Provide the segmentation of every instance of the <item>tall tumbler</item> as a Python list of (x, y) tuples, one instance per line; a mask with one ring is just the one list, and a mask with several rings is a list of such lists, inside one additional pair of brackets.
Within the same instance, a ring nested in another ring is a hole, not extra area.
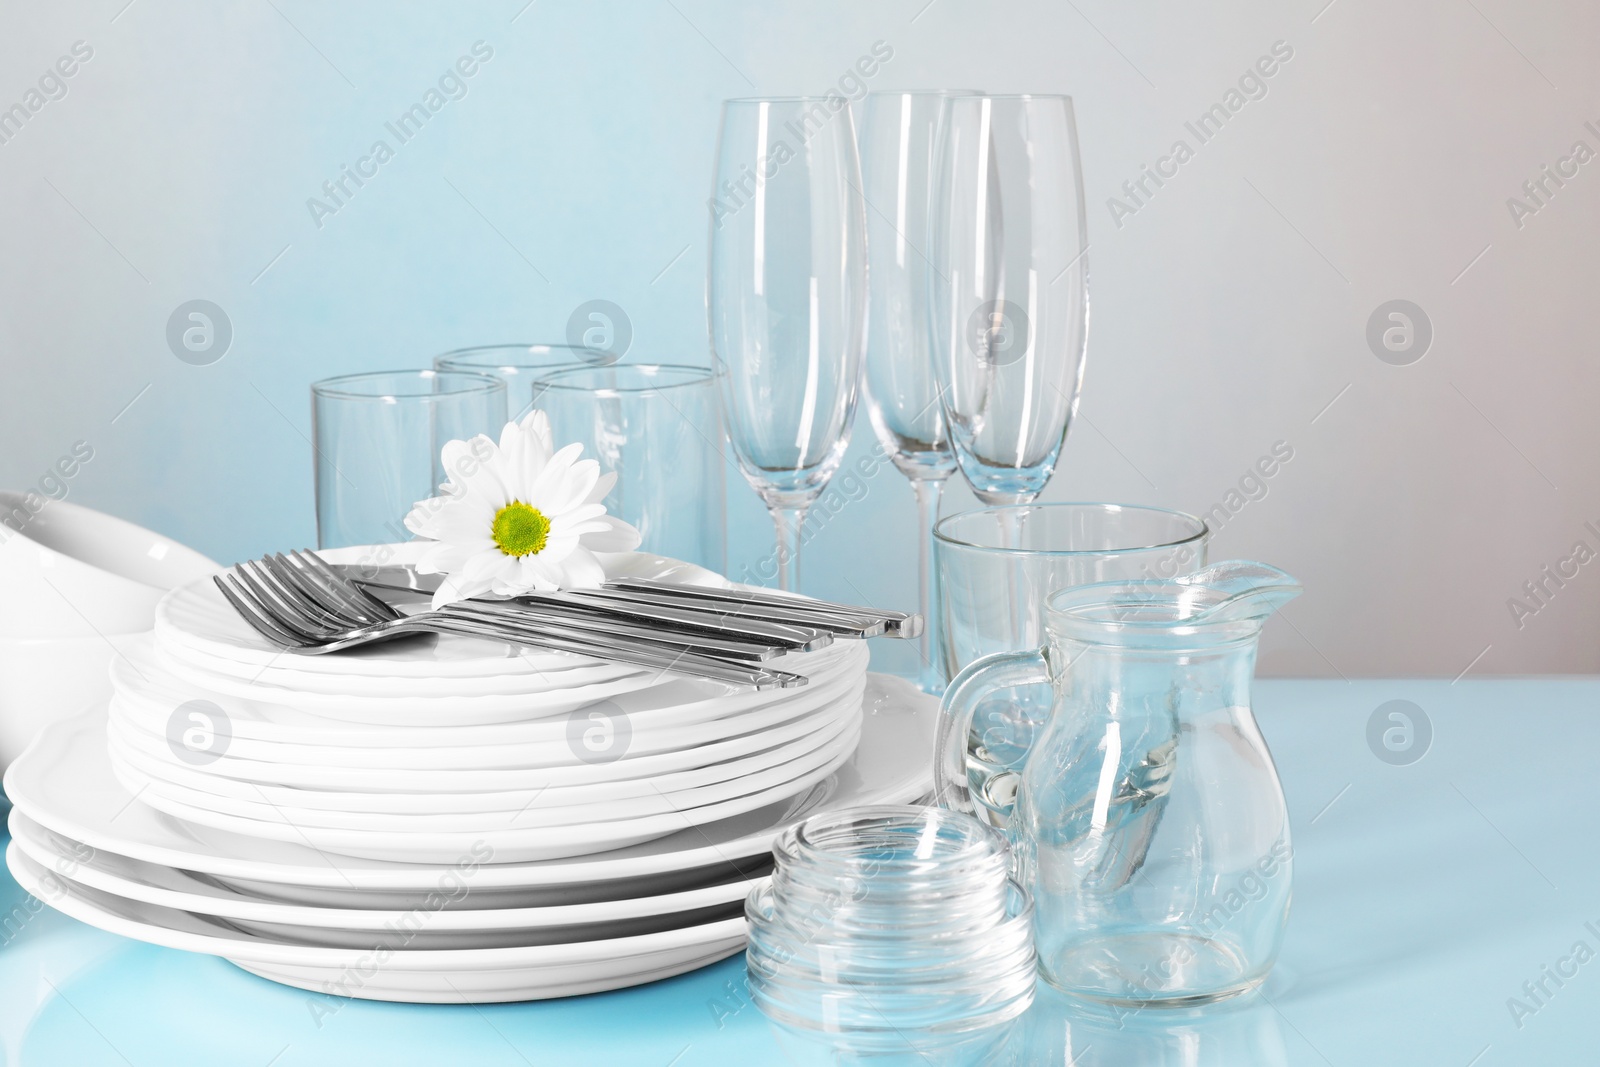
[(454, 371), (410, 370), (356, 374), (317, 381), (311, 387), (317, 533), (318, 546), (325, 548), (404, 541), (412, 539), (402, 520), (416, 502), (435, 495), (450, 473), (443, 468), (440, 451), (446, 442), (484, 434), (496, 439), (507, 420), (506, 386), (503, 381), (484, 375)]
[(506, 384), (508, 414), (511, 420), (519, 420), (531, 410), (535, 386), (542, 376), (556, 370), (580, 365), (601, 366), (616, 362), (605, 353), (580, 345), (528, 343), (477, 346), (448, 351), (433, 360), (436, 369), (471, 372), (498, 378)]
[(533, 404), (548, 414), (557, 446), (581, 442), (585, 457), (598, 460), (603, 471), (614, 471), (619, 478), (605, 501), (608, 511), (637, 527), (642, 536), (641, 550), (691, 562), (720, 573), (725, 569), (725, 468), (715, 372), (702, 367), (655, 364), (620, 364), (606, 367), (568, 366), (544, 372), (533, 386)]
[[(1046, 643), (1045, 604), (1055, 591), (1094, 582), (1138, 578), (1174, 578), (1205, 566), (1210, 532), (1201, 518), (1160, 508), (1107, 503), (1007, 504), (951, 515), (935, 525), (934, 538), (941, 593), (941, 658), (947, 680), (979, 657), (992, 653), (1036, 648)], [(969, 741), (969, 758), (987, 773), (974, 777), (987, 780), (1001, 770), (1018, 768), (1035, 731), (1052, 706), (1049, 686), (1025, 686), (994, 693), (978, 710)]]

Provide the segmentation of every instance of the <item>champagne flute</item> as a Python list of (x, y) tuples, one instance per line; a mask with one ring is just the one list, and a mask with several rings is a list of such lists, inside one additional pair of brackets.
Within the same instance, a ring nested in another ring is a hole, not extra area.
[(956, 467), (941, 406), (928, 317), (929, 271), (929, 204), (936, 167), (941, 109), (951, 95), (970, 95), (970, 91), (869, 92), (861, 106), (860, 153), (867, 219), (870, 298), (865, 359), (865, 390), (869, 417), (877, 437), (899, 471), (909, 479), (917, 503), (919, 610), (926, 623), (920, 642), (919, 684), (926, 690), (937, 690), (943, 679), (938, 666), (931, 539), (944, 483)]
[(979, 499), (990, 505), (1032, 502), (1051, 477), (1077, 406), (1084, 364), (1088, 318), (1086, 217), (1073, 107), (1069, 96), (991, 96), (952, 97), (946, 104), (931, 221), (931, 306), (935, 358), (941, 386), (941, 402), (960, 469)]
[(806, 511), (844, 460), (853, 418), (865, 328), (866, 283), (865, 216), (852, 116), (837, 96), (729, 100), (723, 104), (711, 214), (707, 305), (713, 358), (720, 373), (723, 414), (739, 468), (767, 505), (776, 525), (779, 586), (787, 590), (798, 589), (801, 530)]

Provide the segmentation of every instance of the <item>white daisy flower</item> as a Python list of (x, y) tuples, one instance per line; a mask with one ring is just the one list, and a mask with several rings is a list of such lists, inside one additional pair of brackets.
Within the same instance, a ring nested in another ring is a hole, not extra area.
[(485, 593), (513, 596), (528, 592), (600, 586), (606, 575), (594, 552), (631, 551), (641, 543), (637, 529), (608, 514), (601, 502), (617, 479), (614, 473), (601, 474), (597, 461), (578, 459), (583, 446), (576, 443), (555, 451), (548, 416), (537, 410), (503, 428), (498, 447), (486, 437), (448, 442), (442, 450), (443, 465), (451, 475), (440, 496), (416, 503), (404, 523), (417, 536), (437, 542), (422, 554), (417, 571), (448, 576), (433, 597), (433, 608)]

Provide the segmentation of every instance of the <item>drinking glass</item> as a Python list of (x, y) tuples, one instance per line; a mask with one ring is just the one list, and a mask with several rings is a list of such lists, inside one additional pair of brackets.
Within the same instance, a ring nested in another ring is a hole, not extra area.
[(597, 459), (603, 471), (614, 471), (619, 478), (605, 501), (607, 510), (640, 530), (643, 550), (701, 565), (720, 573), (725, 569), (723, 460), (714, 371), (701, 367), (655, 364), (619, 364), (611, 366), (566, 366), (544, 371), (533, 387), (533, 404), (548, 414), (557, 446), (581, 442), (585, 458)]
[(556, 368), (583, 365), (602, 366), (615, 361), (596, 354), (597, 349), (561, 344), (504, 344), (463, 348), (441, 354), (434, 359), (435, 369), (465, 371), (499, 378), (506, 384), (508, 413), (513, 420), (526, 416), (532, 406), (534, 384), (544, 374)]
[[(1054, 592), (1094, 582), (1143, 578), (1169, 579), (1205, 566), (1210, 532), (1201, 518), (1160, 508), (1104, 503), (1008, 504), (952, 515), (936, 524), (934, 536), (941, 593), (941, 659), (946, 679), (985, 655), (1040, 647), (1045, 641), (1046, 602)], [(975, 769), (994, 778), (996, 770), (1018, 768), (1038, 727), (1048, 716), (1052, 695), (1048, 686), (1031, 685), (1008, 688), (989, 696), (980, 706), (968, 744)]]
[(920, 686), (929, 691), (939, 686), (931, 536), (944, 483), (956, 466), (941, 407), (930, 338), (928, 240), (929, 202), (937, 160), (937, 139), (941, 110), (953, 91), (868, 93), (861, 107), (860, 153), (867, 218), (869, 304), (865, 364), (866, 405), (875, 434), (897, 468), (910, 480), (917, 505), (919, 609), (926, 623), (920, 642)]
[(456, 371), (408, 370), (356, 374), (317, 381), (311, 385), (317, 534), (319, 548), (388, 543), (412, 539), (402, 520), (416, 502), (434, 496), (450, 474), (442, 467), (441, 450), (446, 442), (482, 434), (497, 438), (507, 419), (505, 382), (485, 375)]
[(1084, 363), (1088, 318), (1085, 208), (1072, 101), (1065, 96), (953, 96), (945, 104), (931, 216), (930, 293), (933, 344), (943, 409), (959, 467), (979, 499), (988, 504), (1031, 502), (1052, 475), (1077, 404)]
[(719, 374), (725, 424), (740, 470), (766, 503), (776, 525), (779, 585), (786, 590), (798, 588), (800, 530), (808, 507), (826, 486), (844, 458), (853, 419), (865, 327), (866, 285), (865, 219), (852, 117), (840, 98), (731, 99), (723, 104), (711, 212), (708, 311), (712, 353)]

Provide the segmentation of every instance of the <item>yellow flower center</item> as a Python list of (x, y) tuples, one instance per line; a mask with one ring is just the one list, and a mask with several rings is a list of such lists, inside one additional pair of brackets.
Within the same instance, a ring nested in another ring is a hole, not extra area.
[(513, 501), (497, 511), (492, 524), (492, 538), (504, 554), (515, 557), (537, 554), (545, 548), (550, 527), (550, 520), (537, 509), (520, 501)]

